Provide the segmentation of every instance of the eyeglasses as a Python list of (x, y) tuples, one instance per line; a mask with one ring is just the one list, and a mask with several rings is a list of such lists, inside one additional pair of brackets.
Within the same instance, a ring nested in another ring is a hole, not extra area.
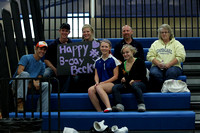
[(162, 34), (166, 34), (170, 32), (168, 32), (159, 32)]

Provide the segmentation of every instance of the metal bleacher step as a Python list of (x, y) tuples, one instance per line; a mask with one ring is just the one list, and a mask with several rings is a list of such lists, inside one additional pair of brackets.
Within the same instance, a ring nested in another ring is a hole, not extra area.
[(198, 71), (200, 67), (200, 62), (184, 62), (183, 65), (183, 70), (186, 71), (190, 71), (194, 69), (196, 69)]
[(196, 121), (200, 121), (200, 111), (198, 110), (194, 110), (195, 112), (195, 119)]
[[(200, 131), (199, 132), (200, 128), (200, 119), (199, 121), (195, 121), (195, 126), (196, 132), (194, 133), (199, 133)], [(197, 132), (197, 130), (198, 130), (198, 131)]]
[(200, 50), (186, 50), (186, 58), (191, 57), (200, 57)]
[[(187, 80), (190, 76), (200, 75), (200, 68), (198, 69), (193, 69), (187, 70), (183, 70), (183, 74), (187, 76)], [(199, 76), (199, 78), (200, 78), (200, 77)]]
[(199, 97), (200, 95), (199, 92), (200, 94), (200, 76), (187, 76), (187, 78), (186, 82), (190, 91), (192, 92), (190, 93), (195, 93), (199, 94)]
[(200, 92), (200, 84), (187, 84), (189, 89), (191, 92), (192, 93), (196, 93)]
[(183, 74), (187, 76), (187, 80), (186, 80), (189, 90), (190, 88), (191, 93), (196, 93), (200, 92), (200, 57), (199, 59), (200, 55), (200, 50), (187, 50), (186, 53), (187, 53), (186, 55), (186, 59), (184, 63), (183, 64)]
[(191, 93), (191, 102), (200, 102), (200, 93)]
[(183, 67), (183, 74), (189, 76), (195, 76), (200, 75), (200, 61), (198, 62), (184, 62)]
[(186, 57), (185, 62), (199, 62), (200, 60), (198, 56), (196, 57)]
[(200, 83), (200, 76), (187, 76), (187, 81), (186, 82), (187, 84), (192, 86), (193, 85), (199, 85)]
[(195, 114), (195, 129), (199, 131), (200, 133), (200, 109), (199, 111), (200, 105), (200, 101), (198, 104), (199, 106), (197, 110), (194, 110)]
[[(194, 58), (196, 59), (193, 61), (188, 61), (186, 60), (183, 64), (183, 69), (189, 67), (187, 66), (191, 65), (189, 66), (194, 65), (194, 66), (197, 65), (195, 66), (199, 68), (198, 64), (199, 65), (200, 65), (200, 61), (199, 63), (200, 59), (199, 59), (200, 57), (196, 57), (198, 58), (194, 57), (188, 57), (192, 59)], [(198, 60), (196, 61), (197, 58)], [(186, 59), (187, 59), (187, 58), (186, 57)]]
[(200, 84), (193, 84), (187, 83), (188, 87), (189, 91), (190, 89), (191, 94), (198, 94), (200, 98), (200, 93), (199, 95), (200, 91)]
[(186, 53), (187, 53), (185, 62), (183, 64), (183, 74), (187, 76), (187, 83), (189, 90), (190, 88), (191, 94), (191, 103), (190, 101), (191, 107), (191, 111), (192, 109), (195, 113), (195, 133), (197, 132), (199, 133), (200, 127), (200, 57), (200, 50), (187, 50)]
[(200, 50), (186, 50), (186, 58), (183, 66), (185, 67), (183, 69), (187, 68), (186, 69), (188, 68), (186, 67), (192, 68), (194, 64), (195, 67), (195, 64), (197, 68), (200, 68)]
[[(191, 101), (191, 107), (190, 105), (191, 110), (195, 111), (196, 112), (200, 111), (199, 108), (200, 110), (200, 102), (198, 101)], [(198, 116), (199, 116), (199, 115), (198, 114)]]

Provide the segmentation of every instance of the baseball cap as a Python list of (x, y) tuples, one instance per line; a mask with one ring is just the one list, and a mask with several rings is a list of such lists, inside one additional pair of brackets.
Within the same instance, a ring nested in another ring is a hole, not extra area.
[(44, 47), (48, 48), (48, 46), (46, 42), (44, 41), (39, 41), (36, 45), (36, 47)]
[(70, 30), (70, 25), (66, 23), (63, 23), (60, 27), (60, 29), (65, 29)]

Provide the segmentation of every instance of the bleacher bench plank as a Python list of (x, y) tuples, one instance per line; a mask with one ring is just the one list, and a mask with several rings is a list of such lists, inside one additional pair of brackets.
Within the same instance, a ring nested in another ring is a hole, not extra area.
[[(144, 98), (144, 100), (147, 110), (155, 110), (162, 109), (160, 110), (169, 109), (169, 110), (176, 109), (190, 109), (190, 98), (191, 94), (187, 92), (183, 93), (145, 93), (143, 94)], [(91, 102), (87, 93), (61, 93), (60, 96), (60, 110), (63, 111), (70, 111), (68, 110), (74, 111), (79, 110), (77, 111), (86, 110), (95, 110)], [(134, 95), (130, 93), (126, 93), (128, 94), (121, 94), (122, 96), (122, 101), (124, 105), (126, 110), (136, 110), (137, 108), (137, 103)], [(51, 111), (57, 111), (58, 109), (58, 94), (56, 93), (52, 93), (51, 96)], [(28, 97), (26, 103), (26, 107), (27, 111), (32, 109), (31, 102), (31, 95), (28, 95)], [(36, 106), (37, 98), (40, 96), (36, 95), (34, 97), (34, 109)], [(110, 101), (112, 105), (112, 95), (109, 95)]]
[[(100, 121), (105, 120), (104, 124), (109, 126), (110, 128), (111, 126), (116, 125), (121, 128), (121, 127), (125, 126), (130, 130), (184, 130), (191, 130), (195, 129), (195, 113), (192, 111), (148, 111), (141, 113), (142, 112), (138, 112), (134, 111), (136, 112), (112, 112), (108, 113), (98, 112), (61, 112), (60, 115), (60, 119), (61, 129), (62, 131), (64, 127), (69, 127), (73, 128), (77, 130), (88, 130), (93, 126), (93, 122), (96, 121)], [(51, 112), (51, 130), (57, 130), (58, 128), (58, 113), (56, 112)], [(48, 112), (43, 112), (42, 115), (43, 121), (42, 126), (42, 130), (48, 130), (49, 128), (49, 117)], [(37, 113), (34, 113), (35, 118), (39, 118), (40, 115), (39, 112), (35, 112)], [(26, 113), (26, 118), (30, 118), (32, 114), (30, 113)], [(15, 113), (10, 113), (11, 118), (15, 116)], [(22, 117), (23, 113), (21, 113), (17, 116)]]

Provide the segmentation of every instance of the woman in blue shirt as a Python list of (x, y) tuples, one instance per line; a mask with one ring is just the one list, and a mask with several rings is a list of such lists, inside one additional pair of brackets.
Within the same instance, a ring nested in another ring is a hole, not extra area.
[(108, 112), (112, 111), (111, 107), (107, 93), (111, 93), (112, 91), (112, 87), (114, 86), (113, 82), (115, 82), (118, 78), (118, 67), (120, 64), (120, 62), (113, 56), (112, 55), (110, 51), (112, 46), (111, 47), (111, 42), (108, 40), (102, 40), (100, 46), (100, 50), (102, 54), (102, 56), (98, 59), (95, 62), (95, 75), (94, 79), (95, 81), (95, 85), (91, 86), (88, 90), (88, 94), (93, 105), (98, 112), (101, 112), (102, 110), (98, 99), (96, 94), (98, 94), (104, 104), (105, 104), (106, 108), (104, 111), (105, 113)]

